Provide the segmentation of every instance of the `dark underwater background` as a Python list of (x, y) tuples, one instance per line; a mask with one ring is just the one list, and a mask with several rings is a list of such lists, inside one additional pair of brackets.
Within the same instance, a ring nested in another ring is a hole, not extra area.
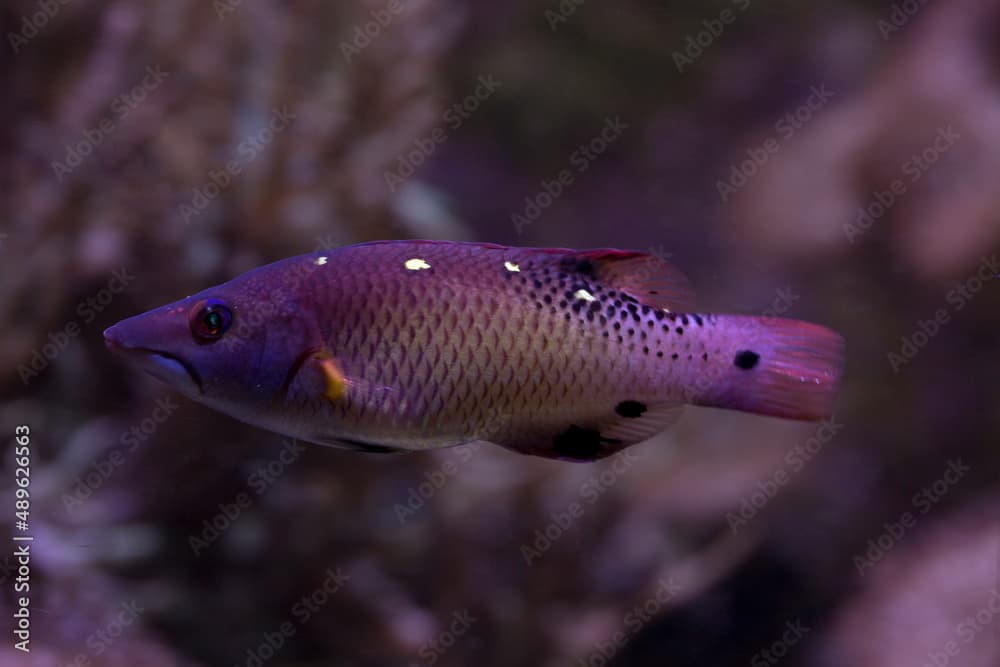
[[(0, 519), (6, 536), (30, 533), (31, 654), (14, 649), (19, 575), (15, 541), (0, 549), (1, 665), (70, 666), (660, 666), (715, 665), (984, 666), (1000, 664), (998, 325), (1000, 321), (1000, 3), (993, 0), (810, 2), (372, 0), (367, 2), (11, 0), (0, 7), (0, 198), (0, 429)], [(115, 322), (287, 256), (371, 239), (435, 238), (533, 246), (630, 248), (666, 257), (690, 276), (703, 311), (782, 315), (832, 326), (848, 341), (844, 383), (833, 420), (815, 425), (691, 407), (675, 427), (618, 459), (580, 465), (526, 457), (487, 444), (395, 457), (293, 444), (192, 402), (108, 354), (100, 332)], [(19, 530), (15, 507), (18, 424), (30, 427), (30, 528)]]

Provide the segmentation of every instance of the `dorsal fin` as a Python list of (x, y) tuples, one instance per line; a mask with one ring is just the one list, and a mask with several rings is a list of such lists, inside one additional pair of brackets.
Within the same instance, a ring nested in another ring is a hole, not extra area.
[(696, 310), (694, 293), (685, 275), (670, 262), (651, 254), (613, 249), (572, 250), (556, 249), (545, 249), (541, 251), (559, 256), (552, 258), (563, 272), (575, 274), (624, 292), (644, 305), (673, 312), (692, 312)]

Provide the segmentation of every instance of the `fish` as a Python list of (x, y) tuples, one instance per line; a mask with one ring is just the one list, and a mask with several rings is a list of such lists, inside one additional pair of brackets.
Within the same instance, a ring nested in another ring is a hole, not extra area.
[(714, 407), (794, 420), (815, 421), (831, 416), (843, 372), (845, 339), (827, 327), (794, 319), (701, 312), (687, 278), (673, 264), (652, 254), (615, 249), (524, 248), (482, 243), (419, 240), (370, 242), (321, 250), (261, 266), (214, 287), (114, 324), (103, 333), (107, 347), (189, 398), (251, 425), (312, 443), (369, 452), (415, 451), (486, 441), (526, 455), (573, 461), (595, 461), (652, 438), (675, 422), (686, 405)]

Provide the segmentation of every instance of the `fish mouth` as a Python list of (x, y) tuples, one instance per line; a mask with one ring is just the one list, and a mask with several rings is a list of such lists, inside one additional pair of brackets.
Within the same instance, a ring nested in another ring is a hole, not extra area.
[(166, 351), (141, 347), (131, 347), (124, 344), (111, 328), (104, 332), (105, 341), (108, 348), (126, 357), (136, 366), (160, 380), (176, 388), (183, 393), (190, 395), (204, 395), (204, 389), (202, 380), (198, 372), (188, 361)]

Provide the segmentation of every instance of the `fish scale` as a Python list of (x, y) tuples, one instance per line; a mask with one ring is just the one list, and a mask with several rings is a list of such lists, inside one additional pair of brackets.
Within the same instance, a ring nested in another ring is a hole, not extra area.
[[(558, 278), (551, 267), (536, 267), (530, 257), (500, 251), (503, 259), (519, 265), (519, 272), (507, 271), (499, 260), (494, 263), (493, 277), (484, 273), (481, 253), (460, 256), (434, 248), (421, 248), (419, 255), (431, 268), (402, 274), (384, 282), (378, 293), (356, 291), (367, 296), (347, 306), (384, 312), (383, 303), (422, 304), (413, 310), (393, 309), (396, 319), (388, 328), (360, 328), (385, 344), (381, 347), (338, 341), (331, 346), (334, 356), (356, 359), (372, 372), (362, 377), (376, 386), (398, 386), (400, 397), (383, 396), (384, 411), (394, 416), (379, 441), (391, 441), (395, 429), (407, 434), (413, 429), (455, 437), (446, 431), (455, 424), (483, 424), (497, 411), (520, 415), (505, 433), (489, 434), (500, 439), (531, 434), (547, 415), (555, 423), (586, 420), (597, 398), (606, 404), (603, 394), (618, 395), (627, 388), (640, 400), (662, 399), (657, 392), (674, 369), (636, 373), (631, 358), (637, 349), (636, 328), (656, 324), (653, 309), (619, 301), (620, 330), (597, 311), (615, 308), (615, 299), (601, 295), (605, 288), (579, 276)], [(444, 353), (425, 375), (410, 373), (408, 365), (401, 375), (383, 361), (392, 351), (412, 346), (429, 347)], [(478, 394), (473, 393), (480, 375), (501, 375), (504, 366), (537, 369), (516, 385), (502, 384), (491, 401), (484, 382)], [(417, 403), (429, 385), (439, 387), (449, 400), (415, 424), (405, 410), (392, 408)], [(469, 292), (447, 300), (420, 293), (437, 271), (448, 280), (462, 281)], [(469, 278), (492, 279), (486, 287), (496, 290), (496, 280), (501, 281), (494, 304), (504, 303), (503, 313), (478, 307), (480, 282)], [(365, 417), (350, 400), (337, 411), (337, 417), (348, 422), (354, 414)], [(671, 347), (662, 329), (653, 335), (641, 332), (655, 347)], [(492, 335), (494, 346), (469, 346), (466, 339), (482, 339), (484, 330)], [(596, 394), (573, 405), (565, 400), (568, 395)], [(450, 327), (426, 331), (427, 322), (449, 322)], [(593, 302), (575, 295), (581, 289), (592, 295)], [(405, 263), (404, 252), (396, 258), (398, 266)], [(552, 297), (552, 305), (544, 304), (544, 293)], [(461, 354), (472, 355), (464, 364)], [(413, 334), (417, 326), (423, 335)]]
[[(425, 449), (484, 439), (524, 453), (577, 460), (599, 459), (667, 428), (687, 402), (797, 419), (818, 419), (829, 412), (842, 365), (843, 340), (827, 328), (793, 320), (695, 313), (689, 287), (680, 272), (663, 260), (632, 251), (539, 249), (442, 242), (376, 242), (309, 254), (268, 265), (181, 301), (122, 322), (105, 332), (109, 343), (194, 398), (251, 423), (316, 442), (372, 450)], [(244, 333), (245, 343), (213, 356), (220, 321), (238, 330), (264, 309), (272, 314)]]

